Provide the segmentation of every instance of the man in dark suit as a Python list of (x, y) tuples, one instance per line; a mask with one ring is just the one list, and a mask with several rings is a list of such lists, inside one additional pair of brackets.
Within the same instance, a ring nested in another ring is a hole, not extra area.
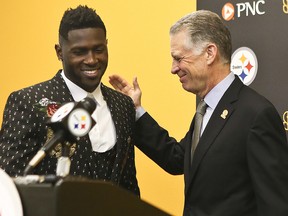
[(172, 64), (172, 74), (177, 74), (184, 89), (196, 95), (208, 105), (202, 123), (200, 140), (194, 152), (191, 152), (192, 140), (195, 135), (195, 116), (185, 137), (179, 142), (169, 135), (141, 106), (141, 92), (137, 80), (133, 80), (133, 86), (118, 75), (110, 76), (110, 82), (115, 89), (132, 97), (140, 117), (136, 124), (136, 146), (169, 173), (177, 175), (184, 173), (185, 185), (185, 204), (183, 214), (197, 216), (288, 216), (288, 148), (285, 131), (279, 115), (274, 107), (269, 101), (241, 82), (239, 78), (230, 71), (230, 65), (232, 48), (230, 32), (224, 25), (217, 14), (207, 11), (196, 11), (184, 17), (175, 23), (170, 29)]
[[(108, 52), (105, 25), (94, 9), (82, 5), (76, 8), (65, 11), (60, 24), (59, 33), (59, 43), (55, 47), (58, 59), (62, 61), (63, 68), (50, 80), (13, 92), (9, 97), (5, 108), (0, 137), (0, 168), (4, 169), (10, 176), (21, 176), (28, 163), (49, 138), (53, 136), (51, 128), (47, 127), (46, 122), (61, 105), (70, 101), (80, 101), (89, 94), (96, 100), (97, 107), (92, 116), (97, 123), (86, 136), (82, 137), (75, 143), (71, 143), (70, 153), (71, 161), (70, 174), (76, 176), (82, 176), (111, 182), (139, 195), (134, 158), (134, 142), (133, 133), (135, 125), (135, 107), (131, 98), (120, 93), (102, 84), (101, 79), (106, 70), (108, 62)], [(61, 145), (57, 147), (36, 166), (33, 173), (39, 175), (56, 174), (57, 160), (61, 154)]]

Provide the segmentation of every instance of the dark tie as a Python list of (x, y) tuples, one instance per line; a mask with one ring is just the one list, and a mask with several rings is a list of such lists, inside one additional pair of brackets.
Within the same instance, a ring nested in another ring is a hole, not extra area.
[(203, 119), (203, 117), (206, 111), (207, 105), (204, 100), (201, 100), (197, 107), (197, 108), (195, 116), (195, 121), (193, 134), (192, 139), (191, 156), (191, 160), (193, 157), (193, 155), (199, 141), (201, 132), (201, 128)]

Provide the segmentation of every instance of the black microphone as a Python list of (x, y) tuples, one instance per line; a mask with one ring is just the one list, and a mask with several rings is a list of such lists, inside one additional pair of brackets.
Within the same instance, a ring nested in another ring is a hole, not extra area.
[(50, 126), (54, 133), (53, 137), (46, 142), (43, 146), (32, 159), (27, 166), (24, 171), (24, 176), (31, 172), (34, 167), (45, 157), (48, 152), (52, 149), (59, 143), (66, 141), (70, 142), (74, 142), (77, 137), (81, 137), (86, 135), (91, 129), (95, 125), (95, 121), (91, 118), (91, 114), (93, 113), (96, 108), (96, 104), (95, 100), (89, 97), (87, 97), (77, 103), (75, 102), (70, 102), (66, 103), (59, 108), (52, 116), (48, 121), (46, 125)]

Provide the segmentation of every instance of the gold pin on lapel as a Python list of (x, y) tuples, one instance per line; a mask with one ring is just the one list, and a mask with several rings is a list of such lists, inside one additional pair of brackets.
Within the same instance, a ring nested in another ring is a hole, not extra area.
[(228, 114), (228, 110), (225, 109), (225, 111), (224, 109), (221, 115), (222, 118), (225, 119), (226, 119), (226, 118)]

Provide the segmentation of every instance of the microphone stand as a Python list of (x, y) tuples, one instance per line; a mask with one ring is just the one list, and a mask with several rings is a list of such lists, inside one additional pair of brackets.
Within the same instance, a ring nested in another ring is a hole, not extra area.
[[(40, 175), (28, 174), (28, 172), (26, 172), (24, 176), (19, 176), (13, 179), (16, 184), (20, 184), (25, 185), (35, 183), (50, 183), (55, 184), (55, 183), (69, 175), (71, 162), (69, 156), (71, 144), (67, 141), (65, 142), (61, 142), (62, 149), (61, 150), (61, 156), (58, 158), (56, 171), (56, 175), (54, 174), (44, 175)], [(29, 172), (31, 168), (29, 166)]]
[(69, 157), (70, 149), (71, 145), (68, 141), (62, 143), (62, 147), (61, 156), (58, 158), (56, 172), (56, 176), (62, 177), (66, 177), (70, 172), (71, 161)]

